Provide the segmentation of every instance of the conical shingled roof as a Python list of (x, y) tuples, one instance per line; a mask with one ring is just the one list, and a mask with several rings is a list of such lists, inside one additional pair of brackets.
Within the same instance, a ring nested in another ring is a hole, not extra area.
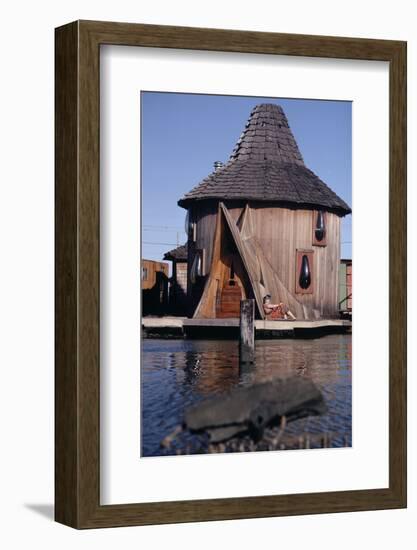
[(193, 201), (213, 199), (226, 200), (248, 200), (274, 202), (302, 207), (316, 207), (334, 211), (340, 215), (345, 215), (351, 212), (350, 207), (310, 170), (306, 167), (282, 107), (275, 104), (260, 104), (253, 109), (249, 119), (227, 163), (204, 179), (201, 183), (183, 196), (177, 203), (187, 209)]

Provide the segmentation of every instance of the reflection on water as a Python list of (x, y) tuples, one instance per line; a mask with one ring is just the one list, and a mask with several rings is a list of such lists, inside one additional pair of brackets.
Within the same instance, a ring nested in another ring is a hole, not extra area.
[(328, 413), (320, 417), (313, 417), (296, 421), (288, 426), (288, 432), (295, 435), (305, 432), (316, 434), (327, 432), (337, 432), (338, 436), (332, 441), (332, 446), (351, 446), (351, 335), (331, 335), (319, 339), (309, 340), (256, 340), (256, 365), (239, 368), (237, 341), (189, 340), (144, 340), (142, 347), (141, 383), (142, 387), (142, 456), (152, 456), (164, 454), (160, 446), (160, 441), (182, 421), (184, 410), (194, 403), (237, 386), (261, 382), (277, 376), (299, 375), (311, 378), (322, 391), (328, 407)]

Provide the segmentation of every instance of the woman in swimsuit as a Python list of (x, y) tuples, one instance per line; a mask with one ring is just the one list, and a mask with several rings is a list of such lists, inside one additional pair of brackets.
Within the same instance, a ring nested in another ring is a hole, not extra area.
[(271, 304), (271, 295), (267, 294), (263, 299), (263, 308), (266, 316), (272, 319), (283, 319), (288, 320), (289, 317), (292, 321), (296, 319), (295, 317), (286, 305), (282, 301), (278, 304)]

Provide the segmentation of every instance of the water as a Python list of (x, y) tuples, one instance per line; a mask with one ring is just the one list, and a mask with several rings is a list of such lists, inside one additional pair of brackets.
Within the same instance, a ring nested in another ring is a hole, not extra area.
[[(328, 408), (327, 415), (299, 420), (288, 425), (288, 433), (294, 435), (303, 433), (318, 434), (331, 433), (335, 434), (331, 441), (333, 447), (351, 445), (351, 335), (330, 335), (322, 338), (310, 340), (293, 339), (256, 341), (256, 364), (240, 370), (238, 358), (238, 345), (237, 341), (143, 339), (141, 380), (142, 388), (142, 456), (154, 456), (173, 453), (161, 448), (160, 442), (182, 422), (184, 410), (193, 404), (236, 387), (264, 381), (277, 376), (299, 375), (312, 379), (322, 391)], [(191, 444), (194, 436), (189, 436)]]

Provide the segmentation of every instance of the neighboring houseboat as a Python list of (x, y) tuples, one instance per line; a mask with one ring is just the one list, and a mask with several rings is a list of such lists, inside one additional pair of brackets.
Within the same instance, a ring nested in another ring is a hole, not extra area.
[(197, 318), (214, 318), (239, 317), (240, 299), (255, 298), (257, 318), (265, 318), (263, 300), (267, 293), (271, 295), (273, 303), (284, 302), (298, 319), (314, 319), (338, 317), (339, 308), (340, 219), (351, 212), (350, 207), (310, 170), (306, 167), (282, 108), (274, 104), (262, 104), (255, 107), (227, 164), (216, 163), (214, 172), (179, 200), (178, 204), (188, 211), (188, 281), (187, 290), (190, 316)]
[(184, 244), (178, 247), (165, 253), (163, 259), (166, 260), (172, 261), (172, 274), (169, 283), (169, 312), (175, 315), (187, 315), (187, 269), (188, 247), (187, 243)]
[(341, 316), (347, 318), (351, 318), (352, 312), (352, 259), (342, 259), (340, 264), (339, 287), (339, 308)]
[(169, 267), (168, 263), (142, 259), (142, 266), (141, 280), (142, 284), (142, 315), (162, 315), (167, 311), (168, 301), (168, 287)]

